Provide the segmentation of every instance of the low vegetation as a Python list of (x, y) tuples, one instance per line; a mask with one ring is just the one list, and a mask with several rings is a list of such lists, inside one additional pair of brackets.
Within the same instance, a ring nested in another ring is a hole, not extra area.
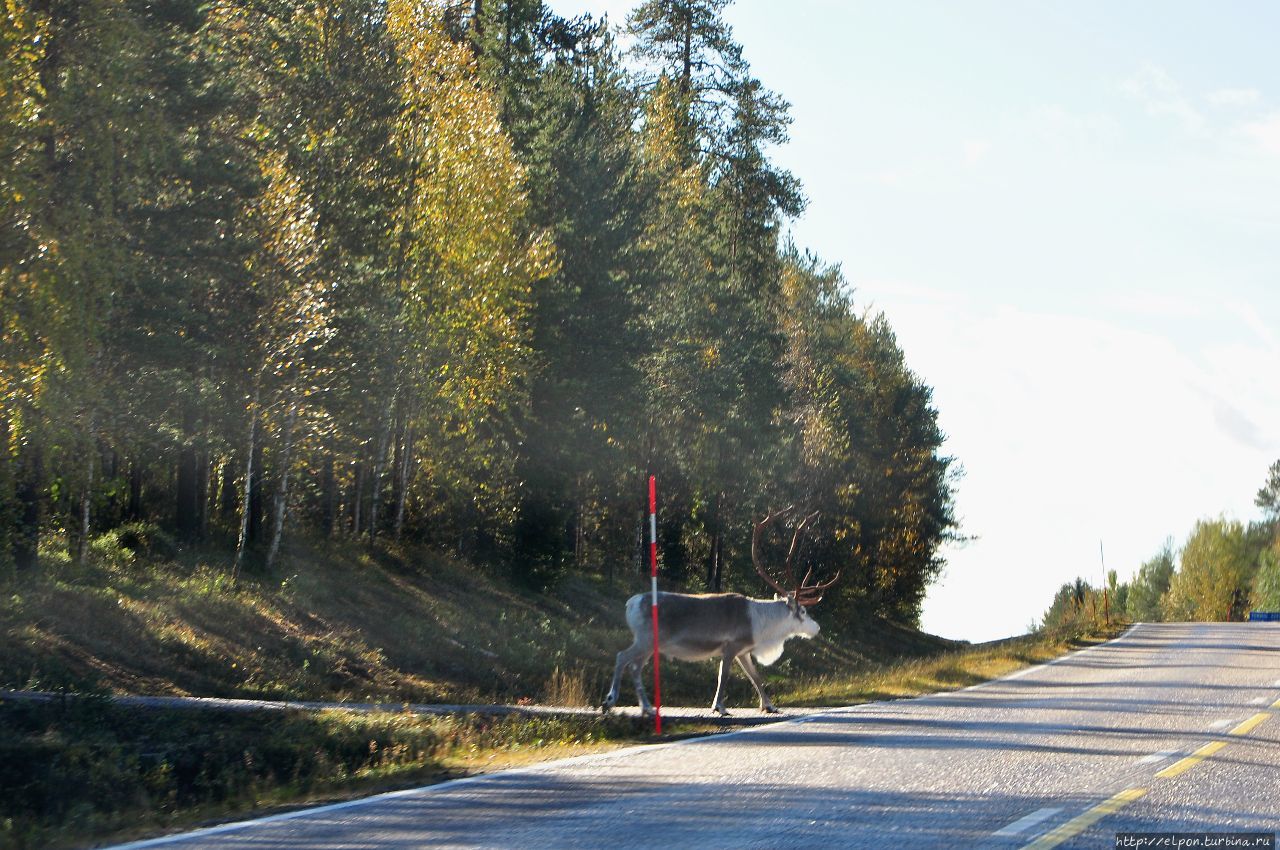
[[(593, 704), (607, 690), (615, 653), (631, 640), (622, 615), (625, 598), (648, 583), (634, 576), (611, 583), (601, 577), (571, 576), (546, 593), (422, 549), (384, 550), (372, 555), (361, 545), (326, 544), (322, 552), (303, 543), (286, 550), (278, 566), (229, 581), (225, 549), (184, 551), (175, 557), (148, 555), (146, 546), (126, 555), (95, 541), (94, 556), (83, 567), (56, 551), (47, 552), (43, 570), (5, 583), (0, 603), (0, 688), (371, 702)], [(935, 653), (956, 645), (871, 615), (844, 629), (829, 628), (818, 641), (795, 643), (769, 676), (775, 680)], [(675, 664), (663, 679), (667, 702), (698, 705), (709, 702), (715, 684), (708, 665)], [(750, 704), (752, 689), (735, 677), (731, 702)]]
[(814, 677), (799, 677), (783, 686), (778, 696), (780, 703), (798, 706), (846, 705), (876, 700), (906, 698), (967, 687), (1004, 676), (1028, 665), (1042, 663), (1068, 652), (1117, 636), (1128, 624), (1118, 621), (1100, 623), (1069, 636), (1039, 633), (944, 651), (930, 656), (832, 672)]
[(87, 840), (139, 836), (245, 812), (279, 809), (282, 804), (318, 803), (396, 787), (419, 785), (530, 760), (601, 750), (638, 737), (634, 722), (622, 718), (586, 717), (491, 718), (472, 715), (439, 717), (399, 713), (362, 714), (348, 711), (226, 712), (131, 709), (97, 697), (50, 704), (5, 702), (0, 710), (0, 847), (82, 846)]
[(1106, 587), (1094, 587), (1081, 577), (1061, 586), (1044, 618), (1033, 627), (1057, 638), (1081, 635), (1112, 615), (1138, 622), (1179, 621), (1240, 621), (1252, 611), (1280, 611), (1280, 459), (1269, 467), (1266, 480), (1255, 496), (1255, 505), (1264, 513), (1261, 520), (1245, 523), (1224, 517), (1197, 520), (1180, 549), (1170, 536), (1157, 553), (1143, 563), (1129, 581), (1120, 583), (1116, 570), (1108, 572)]

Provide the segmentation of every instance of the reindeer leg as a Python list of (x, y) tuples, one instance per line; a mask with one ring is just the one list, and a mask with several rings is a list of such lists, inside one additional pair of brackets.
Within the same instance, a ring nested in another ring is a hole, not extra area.
[(630, 665), (630, 654), (636, 649), (634, 645), (619, 652), (616, 657), (616, 663), (611, 686), (601, 705), (601, 711), (606, 714), (615, 706), (620, 695), (620, 689), (621, 679), (624, 669)]
[(776, 713), (780, 710), (775, 707), (765, 691), (762, 680), (748, 652), (745, 652), (735, 658), (755, 688), (760, 698), (760, 710), (769, 713)]
[(642, 669), (644, 665), (652, 655), (652, 651), (647, 649), (639, 649), (637, 656), (631, 665), (634, 685), (636, 690), (642, 715), (646, 717), (652, 717), (656, 712), (645, 691), (642, 676)]
[(602, 713), (608, 713), (616, 704), (620, 696), (621, 680), (625, 671), (630, 670), (634, 676), (634, 680), (637, 684), (642, 710), (647, 699), (640, 687), (639, 671), (647, 657), (647, 650), (637, 642), (617, 654), (614, 674), (611, 686), (601, 705)]
[(729, 674), (731, 667), (731, 655), (727, 653), (721, 657), (717, 688), (713, 703), (712, 710), (723, 716), (728, 716), (729, 713), (725, 707), (723, 701)]

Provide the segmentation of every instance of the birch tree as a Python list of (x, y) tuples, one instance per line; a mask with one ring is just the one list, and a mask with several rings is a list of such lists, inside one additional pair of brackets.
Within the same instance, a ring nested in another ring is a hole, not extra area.
[(479, 82), (471, 50), (450, 40), (445, 25), (445, 4), (428, 0), (392, 0), (387, 7), (387, 23), (400, 60), (402, 113), (396, 125), (396, 146), (409, 171), (397, 212), (398, 280), (410, 341), (410, 374), (422, 376), (417, 395), (410, 403), (422, 425), (417, 431), (430, 446), (432, 471), (448, 487), (489, 510), (509, 510), (515, 428), (512, 414), (526, 406), (531, 363), (529, 312), (533, 287), (556, 269), (553, 245), (546, 234), (529, 231), (523, 170), (502, 127), (495, 101)]
[(247, 225), (254, 230), (255, 242), (261, 246), (250, 260), (249, 270), (256, 317), (248, 335), (253, 345), (251, 392), (245, 410), (247, 436), (244, 448), (245, 470), (242, 481), (241, 520), (233, 575), (238, 576), (246, 553), (255, 475), (254, 464), (263, 424), (269, 420), (278, 421), (277, 478), (267, 563), (269, 569), (278, 552), (287, 512), (290, 476), (299, 412), (318, 390), (323, 374), (317, 365), (317, 350), (332, 336), (326, 288), (317, 275), (317, 248), (314, 210), (297, 177), (289, 170), (284, 151), (268, 153), (261, 164), (265, 189)]

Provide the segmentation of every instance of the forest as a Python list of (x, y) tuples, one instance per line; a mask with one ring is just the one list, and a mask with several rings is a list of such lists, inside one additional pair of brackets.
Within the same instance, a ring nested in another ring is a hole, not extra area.
[(953, 501), (959, 466), (945, 453), (929, 386), (909, 368), (886, 317), (860, 308), (842, 271), (791, 242), (787, 229), (806, 203), (798, 180), (770, 159), (789, 131), (788, 103), (755, 77), (723, 14), (730, 0), (645, 0), (622, 22), (560, 16), (539, 0), (8, 0), (0, 27), (0, 578), (37, 571), (52, 552), (81, 563), (103, 536), (163, 534), (182, 545), (222, 546), (230, 579), (269, 570), (290, 540), (356, 539), (371, 548), (422, 544), (541, 589), (576, 571), (620, 580), (640, 570), (648, 476), (658, 478), (662, 576), (686, 588), (762, 591), (749, 559), (752, 521), (781, 506), (819, 513), (804, 546), (805, 561), (842, 578), (823, 607), (832, 625), (869, 611), (914, 625), (927, 587), (943, 567), (938, 547), (959, 534)]

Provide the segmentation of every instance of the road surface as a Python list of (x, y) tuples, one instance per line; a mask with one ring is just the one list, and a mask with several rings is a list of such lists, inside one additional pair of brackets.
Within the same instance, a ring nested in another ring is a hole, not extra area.
[(699, 740), (657, 745), (562, 761), (133, 845), (184, 848), (346, 848), (350, 850), (422, 847), (537, 848), (933, 848), (1113, 847), (1116, 831), (1277, 831), (1280, 827), (1280, 659), (1280, 624), (1144, 624), (1116, 640), (974, 688), (917, 699), (867, 704)]

